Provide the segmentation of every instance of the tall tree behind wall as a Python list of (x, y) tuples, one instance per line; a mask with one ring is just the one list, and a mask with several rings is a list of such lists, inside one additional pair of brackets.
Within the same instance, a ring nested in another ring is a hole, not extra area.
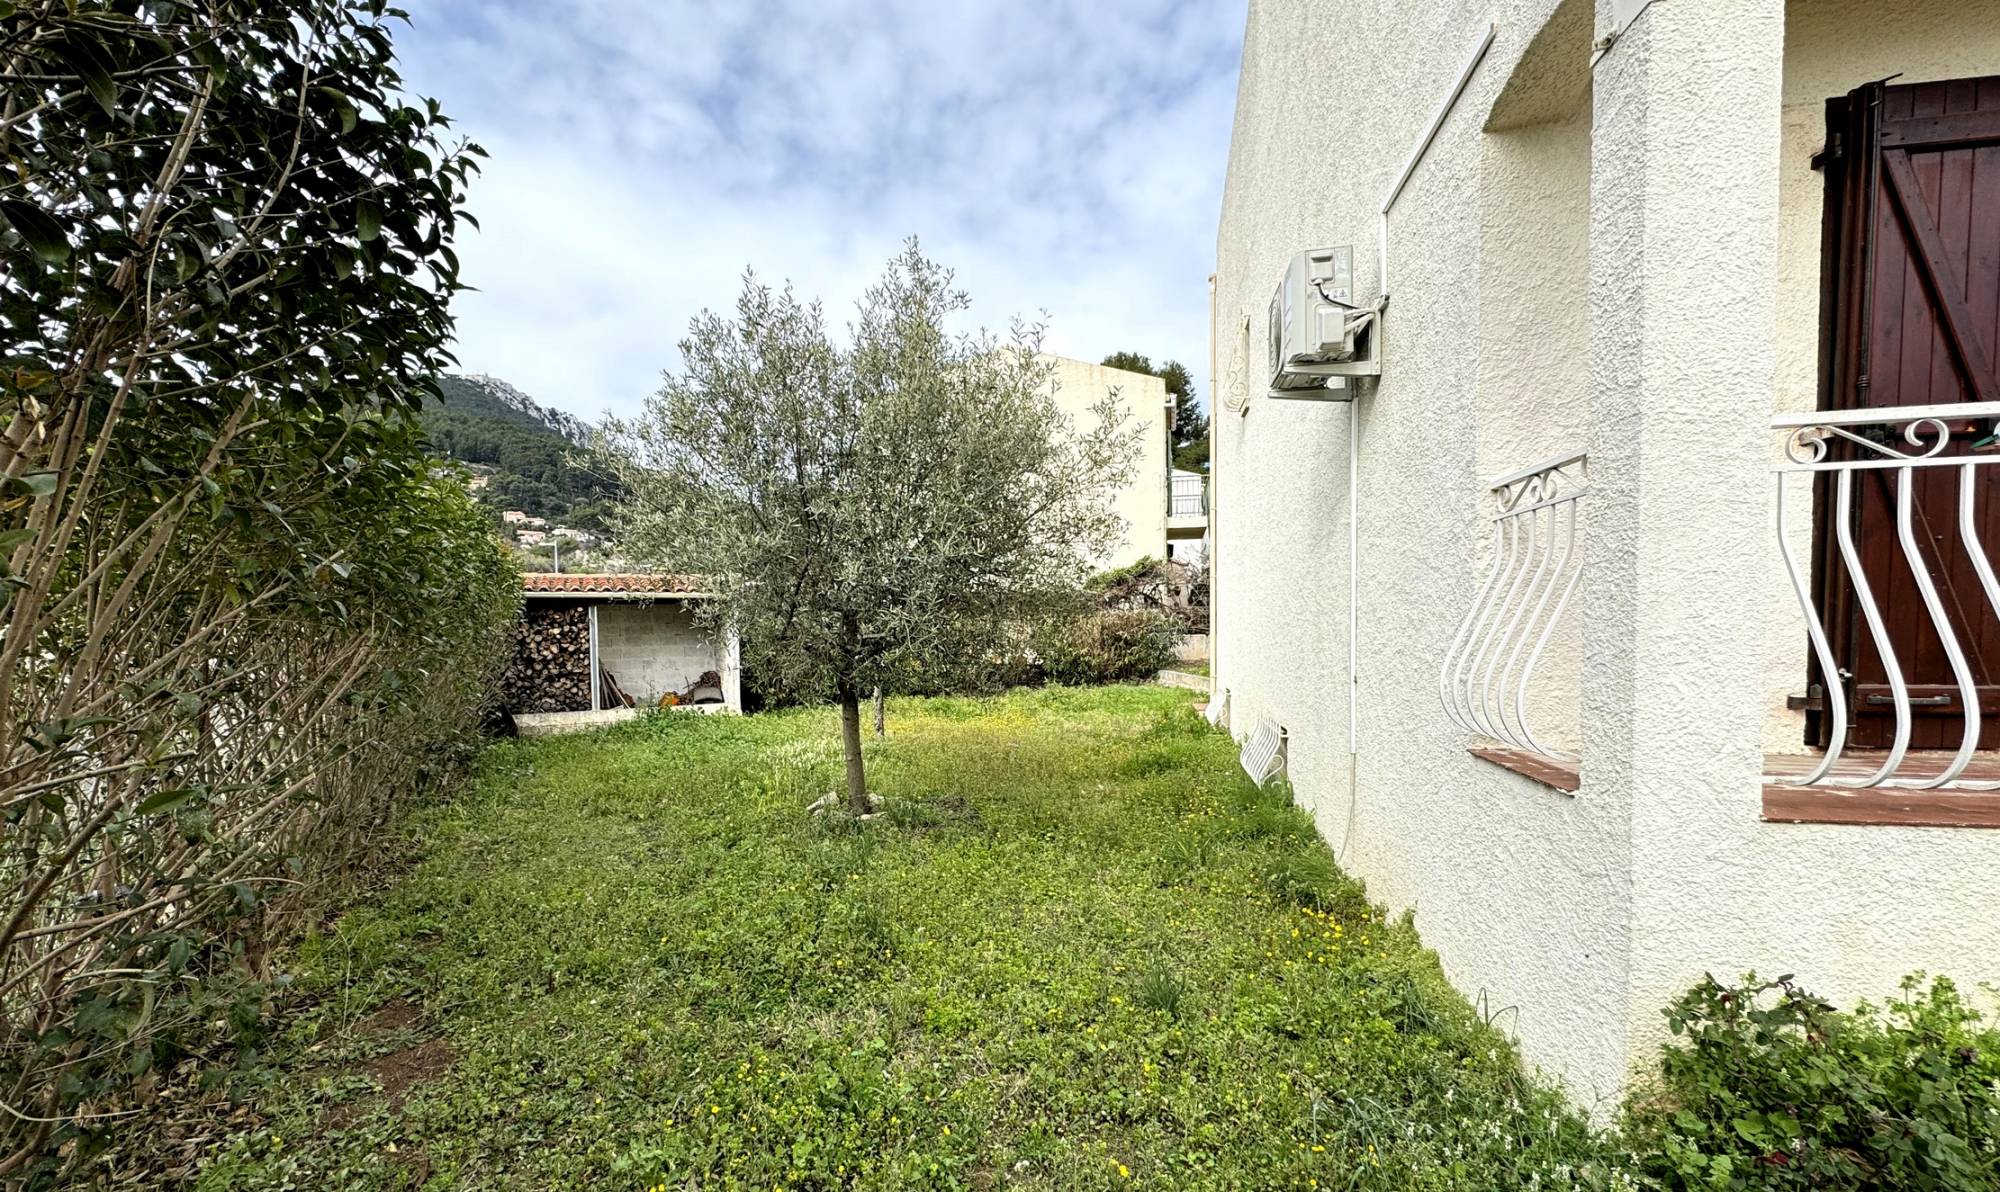
[(1174, 467), (1189, 471), (1207, 472), (1209, 450), (1209, 421), (1197, 398), (1191, 376), (1186, 368), (1177, 361), (1167, 361), (1156, 368), (1148, 356), (1121, 350), (1106, 357), (1100, 362), (1105, 366), (1159, 377), (1164, 381), (1168, 394), (1176, 399), (1175, 421), (1169, 432), (1169, 456)]

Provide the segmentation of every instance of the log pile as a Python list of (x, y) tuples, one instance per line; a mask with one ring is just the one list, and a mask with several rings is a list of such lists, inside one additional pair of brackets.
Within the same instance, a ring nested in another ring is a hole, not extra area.
[(591, 706), (588, 611), (582, 607), (545, 609), (530, 607), (516, 627), (513, 657), (501, 680), (502, 699), (510, 713), (529, 713), (588, 710)]

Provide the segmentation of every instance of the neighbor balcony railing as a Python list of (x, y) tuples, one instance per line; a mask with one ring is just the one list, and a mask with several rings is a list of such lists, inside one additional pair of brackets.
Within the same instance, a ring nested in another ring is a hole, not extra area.
[(1206, 515), (1206, 478), (1198, 476), (1187, 477), (1173, 476), (1170, 481), (1169, 517), (1201, 517)]
[(1556, 631), (1578, 583), (1582, 566), (1581, 506), (1589, 484), (1586, 453), (1566, 454), (1491, 482), (1496, 509), (1492, 521), (1493, 563), (1485, 582), (1455, 636), (1440, 673), (1440, 694), (1447, 715), (1464, 730), (1564, 764), (1575, 764), (1575, 755), (1549, 747), (1529, 724), (1536, 668)]
[[(1776, 467), (1778, 552), (1803, 615), (1816, 670), (1825, 754), (1800, 782), (1838, 787), (2000, 790), (2000, 782), (1962, 778), (1978, 749), (1982, 730), (1981, 685), (1968, 656), (1967, 639), (1977, 659), (1980, 640), (2000, 617), (2000, 589), (1980, 527), (1980, 490), (1993, 484), (1987, 469), (2000, 464), (2000, 455), (1964, 453), (1965, 433), (1954, 439), (1952, 424), (1976, 423), (1975, 438), (2000, 417), (2000, 402), (1778, 415), (1771, 425), (1782, 438), (1785, 460)], [(1811, 477), (1831, 519), (1832, 541), (1819, 546), (1816, 577), (1800, 557), (1792, 488), (1804, 488), (1798, 477)], [(1895, 722), (1886, 750), (1861, 754), (1837, 771), (1857, 720), (1856, 699), (1865, 710), (1888, 708)], [(1910, 757), (1917, 708), (1927, 714), (1927, 735), (1956, 750), (1943, 764)], [(1935, 669), (1941, 660), (1953, 679), (1913, 695), (1905, 663)], [(1831, 630), (1848, 626), (1847, 660), (1862, 657), (1864, 635), (1873, 660), (1865, 684), (1842, 659)], [(1958, 720), (1957, 732), (1935, 728), (1938, 714)], [(1884, 612), (1885, 598), (1906, 615)], [(1913, 592), (1922, 615), (1907, 600)], [(1899, 636), (1909, 659), (1896, 649)]]

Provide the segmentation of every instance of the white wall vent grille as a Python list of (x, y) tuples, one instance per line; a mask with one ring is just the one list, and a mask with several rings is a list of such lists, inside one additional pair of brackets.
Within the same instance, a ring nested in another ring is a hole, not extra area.
[(1260, 788), (1286, 771), (1287, 734), (1284, 728), (1268, 718), (1260, 718), (1255, 728), (1244, 741), (1240, 757), (1242, 768)]

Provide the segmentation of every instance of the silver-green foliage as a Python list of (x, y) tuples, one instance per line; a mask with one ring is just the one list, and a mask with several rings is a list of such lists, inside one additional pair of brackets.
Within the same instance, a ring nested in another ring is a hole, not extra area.
[[(950, 329), (969, 304), (949, 271), (924, 257), (913, 239), (862, 298), (845, 344), (834, 342), (820, 306), (747, 278), (733, 318), (706, 311), (680, 346), (684, 364), (634, 421), (608, 423), (599, 452), (629, 497), (622, 513), (623, 540), (633, 555), (665, 569), (703, 575), (718, 598), (706, 615), (740, 633), (746, 668), (790, 690), (832, 695), (855, 727), (860, 694), (912, 671), (950, 670), (996, 649), (1016, 623), (1072, 598), (1087, 574), (1087, 559), (1123, 532), (1109, 498), (1128, 475), (1137, 443), (1110, 393), (1094, 408), (1095, 425), (1075, 427), (1056, 405), (1052, 367), (1040, 351), (1041, 327), (1017, 323), (1005, 339)], [(848, 736), (849, 797), (856, 808), (864, 804), (857, 732)]]

